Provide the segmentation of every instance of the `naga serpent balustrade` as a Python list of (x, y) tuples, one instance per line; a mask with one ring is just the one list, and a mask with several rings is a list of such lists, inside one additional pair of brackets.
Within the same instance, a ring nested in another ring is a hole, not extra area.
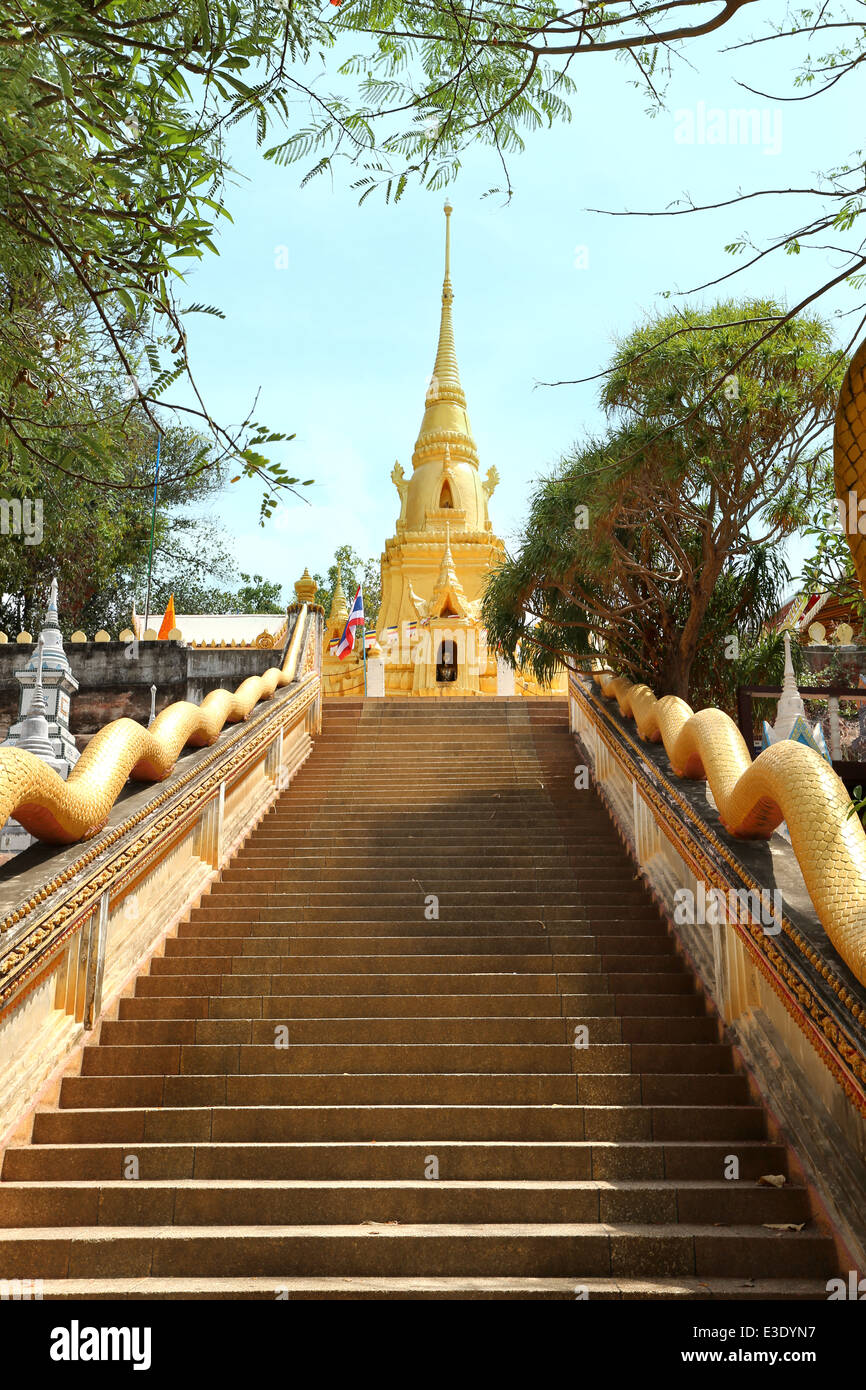
[(204, 747), (213, 744), (226, 724), (244, 721), (258, 702), (294, 680), (303, 643), (308, 607), (301, 607), (282, 667), (270, 667), (263, 675), (246, 678), (233, 693), (219, 688), (208, 693), (199, 705), (181, 700), (166, 707), (155, 719), (149, 730), (129, 717), (110, 722), (93, 736), (66, 781), (35, 754), (15, 748), (0, 750), (0, 825), (13, 815), (28, 832), (45, 842), (65, 845), (93, 837), (105, 826), (109, 814), (128, 778), (143, 782), (161, 781), (169, 776), (184, 746)]
[(843, 783), (825, 760), (814, 750), (792, 741), (782, 741), (765, 749), (753, 761), (737, 724), (724, 712), (713, 708), (695, 713), (685, 701), (671, 695), (657, 699), (647, 685), (634, 684), (609, 672), (595, 672), (594, 679), (607, 698), (616, 698), (621, 714), (633, 717), (641, 736), (653, 742), (662, 742), (676, 776), (707, 779), (723, 824), (735, 837), (766, 838), (785, 820), (803, 877), (819, 918), (831, 942), (861, 983), (866, 984), (866, 836), (857, 815), (849, 815), (850, 799)]
[[(816, 751), (792, 741), (782, 741), (762, 751), (754, 761), (736, 724), (725, 712), (711, 708), (695, 713), (685, 701), (669, 695), (658, 700), (648, 686), (598, 670), (593, 677), (605, 697), (616, 699), (621, 713), (634, 719), (641, 737), (663, 744), (676, 776), (707, 779), (723, 823), (731, 834), (745, 838), (767, 838), (782, 821), (787, 823), (792, 845), (815, 909), (829, 939), (861, 983), (866, 984), (866, 836), (858, 816), (850, 814), (850, 798), (838, 775)], [(846, 505), (849, 491), (866, 498), (866, 342), (860, 346), (848, 368), (837, 404), (834, 434), (835, 489)], [(866, 594), (866, 535), (846, 534), (860, 586)]]

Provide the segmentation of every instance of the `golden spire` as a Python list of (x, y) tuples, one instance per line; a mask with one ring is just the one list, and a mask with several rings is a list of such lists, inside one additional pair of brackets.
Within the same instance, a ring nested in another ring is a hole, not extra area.
[(339, 621), (344, 622), (348, 617), (348, 610), (342, 584), (341, 567), (338, 562), (337, 569), (337, 577), (332, 596), (328, 618), (329, 623)]
[(472, 611), (456, 570), (450, 544), (450, 523), (446, 522), (446, 542), (439, 573), (427, 610), (428, 615), (432, 617), (447, 616), (466, 618)]
[(450, 523), (446, 521), (446, 545), (441, 564), (438, 583), (442, 584), (451, 576), (456, 577), (453, 557), (450, 544)]
[(438, 448), (449, 439), (455, 453), (477, 464), (477, 455), (466, 408), (466, 400), (460, 379), (455, 347), (452, 316), (453, 292), (450, 271), (450, 221), (452, 210), (450, 203), (446, 202), (444, 208), (446, 222), (445, 267), (441, 303), (440, 329), (434, 366), (425, 401), (425, 412), (416, 446), (413, 462), (417, 467), (429, 454), (431, 445)]
[(466, 401), (459, 375), (454, 339), (452, 318), (453, 290), (450, 275), (450, 221), (452, 210), (450, 203), (446, 202), (444, 208), (446, 223), (445, 267), (442, 292), (440, 330), (436, 356), (428, 397), (442, 399), (442, 393), (448, 391), (450, 399), (455, 399), (466, 408)]

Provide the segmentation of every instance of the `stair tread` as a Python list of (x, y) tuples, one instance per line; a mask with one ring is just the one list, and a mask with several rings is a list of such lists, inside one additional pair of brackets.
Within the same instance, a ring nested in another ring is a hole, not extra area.
[[(424, 1294), (463, 1297), (474, 1292), (525, 1297), (537, 1293), (543, 1296), (559, 1295), (574, 1300), (576, 1279), (466, 1276), (413, 1277), (407, 1276), (258, 1277), (192, 1278), (155, 1277), (94, 1279), (49, 1279), (43, 1281), (43, 1298), (158, 1298), (181, 1295), (237, 1297), (249, 1292), (273, 1299), (277, 1290), (296, 1295), (310, 1291), (326, 1293), (333, 1297), (345, 1291), (354, 1294), (368, 1290), (374, 1296)], [(757, 1299), (804, 1296), (826, 1298), (826, 1284), (816, 1279), (767, 1279), (677, 1278), (629, 1279), (616, 1276), (609, 1278), (584, 1277), (579, 1280), (590, 1296), (611, 1292), (644, 1297), (739, 1297), (745, 1293)]]

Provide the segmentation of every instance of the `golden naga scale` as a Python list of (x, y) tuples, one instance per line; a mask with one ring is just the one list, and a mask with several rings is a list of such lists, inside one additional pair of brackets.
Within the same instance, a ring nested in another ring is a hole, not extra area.
[(307, 615), (307, 605), (301, 607), (283, 665), (244, 680), (234, 692), (213, 690), (198, 704), (180, 700), (164, 708), (149, 729), (127, 717), (109, 723), (92, 738), (65, 781), (34, 753), (14, 748), (0, 750), (0, 826), (13, 815), (31, 835), (51, 844), (69, 844), (92, 837), (104, 827), (110, 812), (128, 778), (149, 783), (168, 778), (184, 746), (204, 747), (213, 744), (226, 724), (245, 720), (256, 704), (295, 679)]

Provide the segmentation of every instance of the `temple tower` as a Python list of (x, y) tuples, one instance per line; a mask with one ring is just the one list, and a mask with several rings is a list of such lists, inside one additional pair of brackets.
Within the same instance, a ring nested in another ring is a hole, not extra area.
[[(453, 293), (450, 260), (450, 204), (445, 204), (445, 264), (438, 343), (422, 421), (412, 457), (412, 476), (407, 479), (399, 461), (390, 474), (400, 497), (400, 515), (381, 558), (382, 598), (376, 633), (385, 654), (388, 693), (458, 694), (495, 692), (495, 662), (488, 653), (479, 615), (485, 577), (504, 555), (504, 544), (493, 532), (487, 505), (499, 478), (494, 466), (482, 478), (457, 361), (452, 318)], [(442, 652), (457, 656), (457, 678), (443, 671)], [(442, 631), (450, 619), (458, 634), (451, 639)], [(453, 639), (455, 648), (441, 646)]]

